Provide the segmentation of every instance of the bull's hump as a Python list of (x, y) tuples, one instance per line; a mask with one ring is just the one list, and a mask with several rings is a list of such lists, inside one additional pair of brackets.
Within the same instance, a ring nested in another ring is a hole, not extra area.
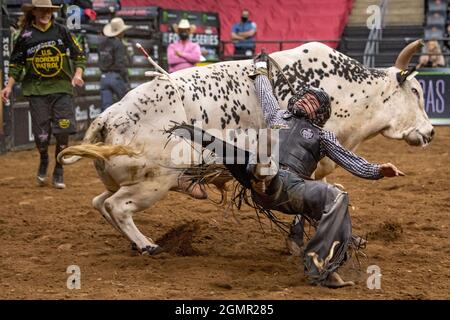
[[(383, 70), (367, 68), (357, 61), (323, 44), (315, 42), (311, 42), (290, 50), (276, 53), (273, 56), (278, 62), (282, 68), (284, 73), (297, 91), (305, 84), (322, 89), (329, 93), (333, 101), (333, 95), (341, 97), (346, 96), (345, 91), (350, 88), (358, 92), (362, 88), (380, 84), (387, 75)], [(276, 77), (275, 86), (278, 97), (284, 102), (289, 98), (291, 93), (286, 80), (278, 73)], [(357, 98), (352, 100), (354, 103), (358, 102)]]

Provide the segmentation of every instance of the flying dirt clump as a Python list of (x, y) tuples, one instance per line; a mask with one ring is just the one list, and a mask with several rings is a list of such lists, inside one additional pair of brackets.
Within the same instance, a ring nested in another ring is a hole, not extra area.
[(162, 247), (164, 251), (180, 256), (194, 256), (199, 255), (199, 251), (195, 249), (192, 245), (194, 241), (195, 236), (199, 234), (201, 225), (199, 221), (192, 221), (172, 228), (155, 242)]
[(403, 233), (403, 229), (400, 223), (390, 221), (386, 221), (382, 223), (381, 223), (375, 231), (368, 233), (369, 239), (382, 240), (386, 241), (387, 242), (391, 242), (397, 240), (401, 235)]

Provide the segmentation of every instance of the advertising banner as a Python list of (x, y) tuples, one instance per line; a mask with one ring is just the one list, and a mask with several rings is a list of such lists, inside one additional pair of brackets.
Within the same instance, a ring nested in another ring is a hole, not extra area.
[(424, 107), (433, 125), (450, 125), (450, 69), (447, 71), (440, 70), (432, 71), (434, 70), (420, 72), (416, 77), (423, 89), (424, 95)]

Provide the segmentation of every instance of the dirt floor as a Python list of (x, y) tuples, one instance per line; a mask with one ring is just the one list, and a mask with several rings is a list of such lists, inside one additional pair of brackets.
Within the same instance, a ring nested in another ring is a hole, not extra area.
[[(287, 254), (282, 234), (266, 220), (262, 220), (263, 232), (252, 209), (246, 208), (232, 216), (208, 201), (199, 201), (177, 193), (171, 193), (155, 206), (136, 216), (136, 223), (145, 234), (155, 239), (165, 239), (172, 250), (154, 257), (140, 256), (131, 250), (128, 242), (107, 224), (96, 210), (91, 207), (91, 198), (104, 191), (90, 160), (85, 160), (66, 168), (67, 189), (63, 190), (35, 186), (34, 177), (37, 166), (37, 151), (12, 152), (0, 158), (0, 298), (5, 299), (279, 299), (450, 299), (450, 157), (450, 127), (437, 127), (437, 136), (428, 148), (411, 147), (400, 141), (392, 141), (380, 136), (368, 142), (358, 152), (373, 162), (393, 162), (406, 173), (406, 177), (373, 181), (358, 179), (338, 168), (328, 181), (342, 183), (350, 194), (353, 227), (356, 233), (369, 235), (368, 258), (362, 258), (360, 269), (354, 259), (342, 270), (343, 277), (357, 280), (357, 286), (335, 290), (310, 286), (305, 282), (300, 260)], [(382, 271), (381, 290), (369, 290), (366, 284), (367, 276), (366, 270), (369, 265), (378, 265)], [(68, 290), (66, 267), (77, 264), (81, 269), (81, 290)]]

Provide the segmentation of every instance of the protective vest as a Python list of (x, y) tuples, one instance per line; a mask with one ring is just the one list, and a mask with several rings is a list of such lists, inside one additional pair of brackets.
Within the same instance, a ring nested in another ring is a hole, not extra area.
[(322, 158), (320, 152), (320, 129), (306, 120), (292, 116), (287, 121), (289, 128), (279, 130), (279, 162), (281, 166), (287, 166), (292, 171), (298, 174), (299, 176), (307, 178), (314, 172), (320, 159)]

